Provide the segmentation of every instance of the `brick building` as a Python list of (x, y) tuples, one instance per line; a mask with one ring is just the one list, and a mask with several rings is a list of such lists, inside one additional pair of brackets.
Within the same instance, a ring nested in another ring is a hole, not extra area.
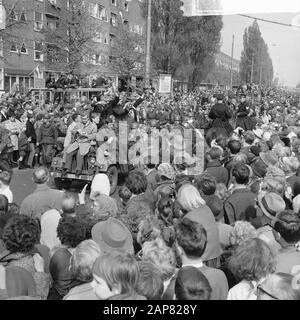
[[(0, 34), (0, 91), (12, 91), (17, 87), (21, 90), (36, 86), (38, 82), (40, 87), (49, 74), (58, 77), (60, 73), (66, 72), (62, 61), (55, 60), (53, 53), (57, 50), (58, 43), (55, 39), (56, 35), (68, 36), (68, 31), (64, 24), (64, 14), (71, 6), (73, 0), (2, 0), (6, 13), (6, 20), (3, 14), (0, 18), (6, 22), (6, 28)], [(87, 54), (79, 65), (80, 74), (87, 75), (113, 75), (110, 69), (110, 62), (112, 50), (120, 22), (125, 24), (130, 31), (143, 38), (146, 33), (146, 22), (142, 16), (141, 0), (85, 0), (84, 3), (87, 9), (86, 19), (98, 30), (92, 40), (92, 51)], [(68, 58), (66, 53), (66, 62)]]

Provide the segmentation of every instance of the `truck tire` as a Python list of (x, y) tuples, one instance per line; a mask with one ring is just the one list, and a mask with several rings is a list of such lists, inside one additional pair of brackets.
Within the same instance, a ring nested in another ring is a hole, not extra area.
[(109, 167), (106, 173), (107, 177), (108, 176), (110, 183), (110, 194), (113, 194), (116, 190), (118, 183), (118, 170), (116, 166), (113, 165)]
[(63, 180), (60, 178), (54, 178), (54, 182), (56, 187), (57, 187), (58, 190), (62, 190), (62, 189), (66, 190), (70, 189), (72, 182), (71, 180)]

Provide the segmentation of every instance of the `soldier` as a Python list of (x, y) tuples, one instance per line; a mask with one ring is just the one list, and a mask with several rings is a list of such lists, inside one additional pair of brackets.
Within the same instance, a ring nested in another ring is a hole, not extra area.
[(81, 173), (83, 168), (84, 156), (88, 154), (93, 141), (95, 140), (97, 131), (97, 125), (93, 122), (90, 121), (87, 114), (84, 114), (81, 119), (82, 125), (79, 129), (76, 130), (75, 137), (75, 141), (67, 148), (66, 153), (66, 162), (64, 167), (63, 174), (65, 174), (72, 169), (72, 160), (74, 155), (76, 155), (76, 176), (79, 176)]

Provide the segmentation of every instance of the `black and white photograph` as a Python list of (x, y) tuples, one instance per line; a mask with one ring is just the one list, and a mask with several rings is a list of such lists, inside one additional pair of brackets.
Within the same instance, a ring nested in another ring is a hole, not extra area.
[[(208, 300), (227, 300), (223, 307), (232, 312), (229, 300), (300, 300), (300, 0), (70, 0), (0, 0), (0, 300), (62, 300), (60, 307), (80, 312), (87, 317), (89, 312), (102, 319), (170, 316), (199, 317)], [(65, 300), (97, 301), (86, 310), (78, 304), (71, 308)], [(49, 315), (59, 309), (49, 307)], [(210, 303), (209, 312), (216, 308)]]

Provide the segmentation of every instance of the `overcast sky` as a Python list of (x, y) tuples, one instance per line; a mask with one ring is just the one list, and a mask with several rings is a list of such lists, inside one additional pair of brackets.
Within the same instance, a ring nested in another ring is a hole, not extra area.
[[(274, 77), (279, 76), (281, 84), (283, 81), (285, 86), (296, 86), (300, 81), (300, 29), (277, 25), (261, 21), (258, 21), (259, 26), (263, 37), (269, 48), (269, 51), (273, 62), (274, 70)], [(235, 15), (225, 16), (224, 14), (223, 19), (224, 26), (222, 32), (222, 42), (221, 51), (231, 56), (232, 36), (234, 33), (235, 37), (234, 58), (240, 59), (243, 46), (243, 37), (244, 29), (250, 25), (253, 21), (252, 19)], [(288, 13), (279, 13), (275, 14), (249, 14), (250, 16), (292, 24), (300, 24), (300, 13), (299, 15)]]

